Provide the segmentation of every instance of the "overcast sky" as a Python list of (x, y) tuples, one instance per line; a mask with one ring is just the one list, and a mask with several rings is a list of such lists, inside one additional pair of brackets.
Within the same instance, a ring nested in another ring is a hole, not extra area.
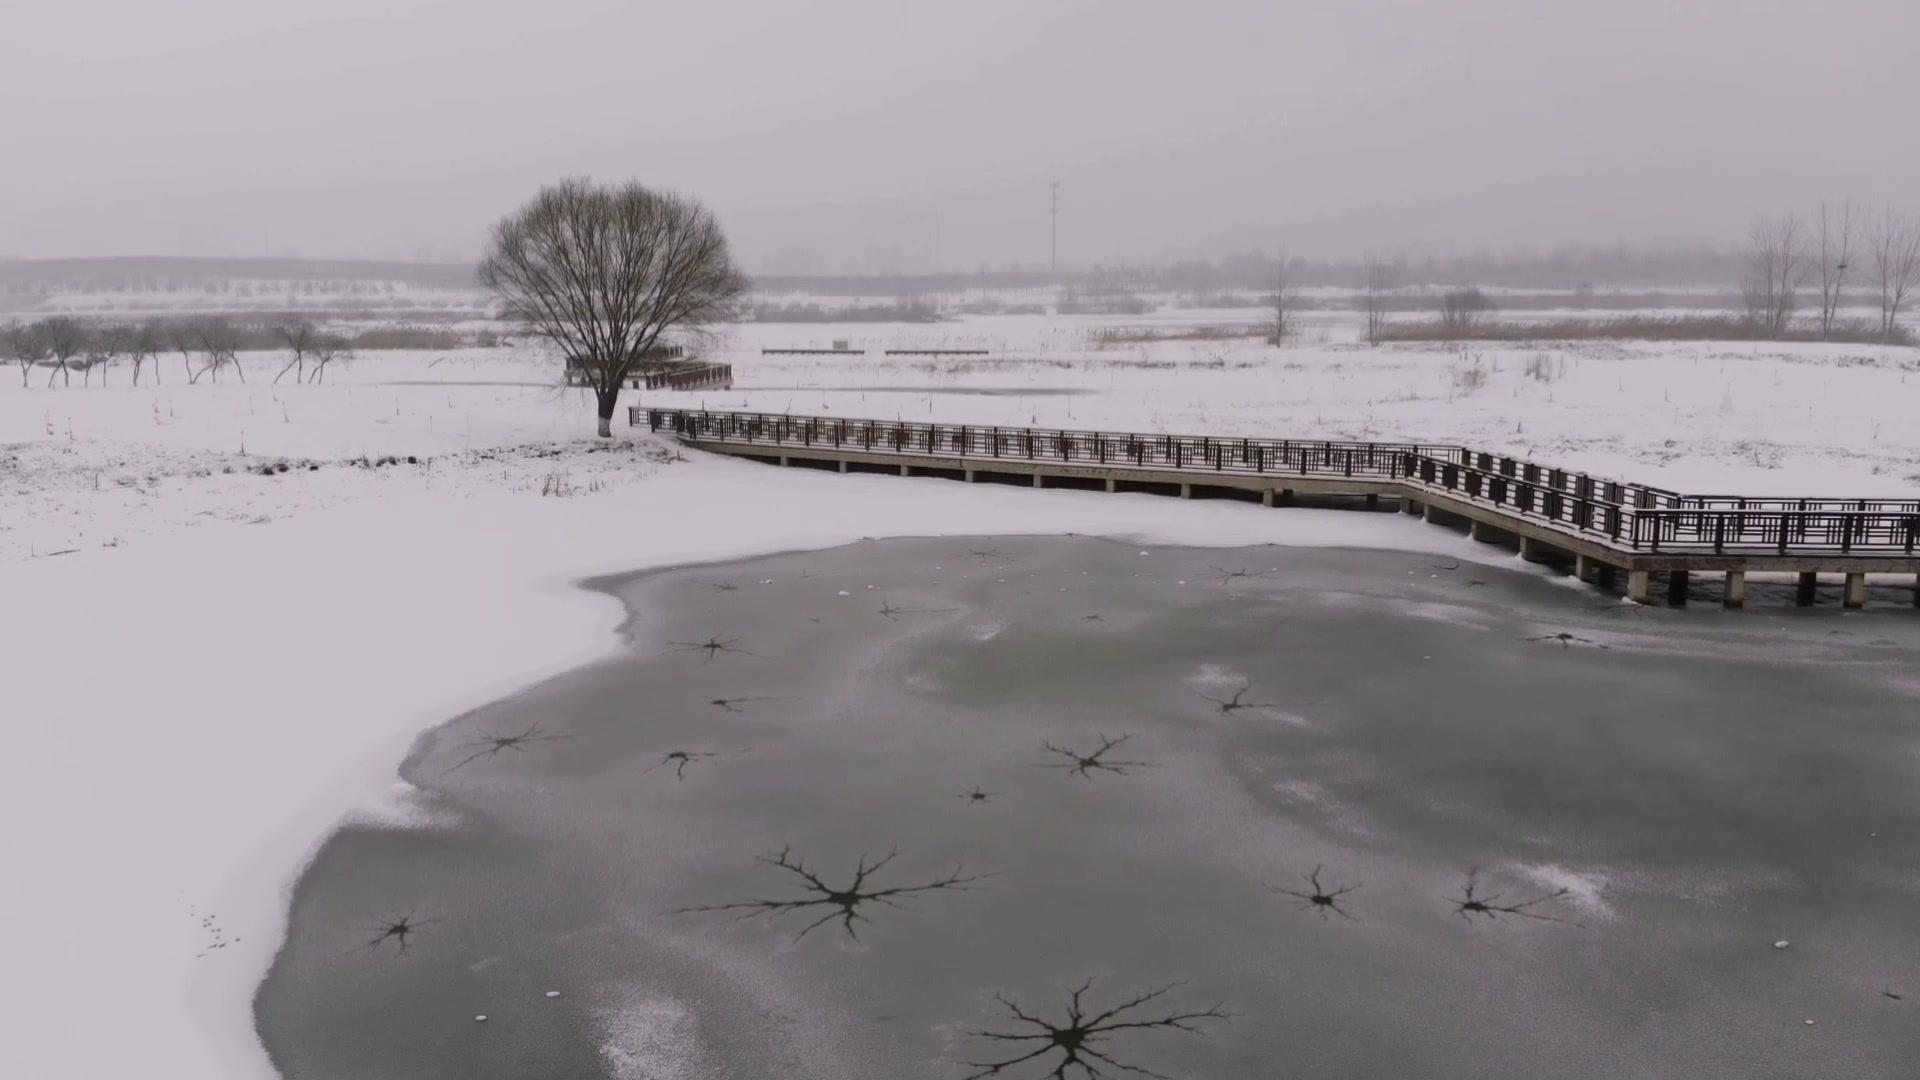
[(0, 18), (0, 256), (192, 254), (461, 259), (477, 255), (488, 225), (555, 176), (633, 179), (692, 192), (718, 211), (748, 267), (762, 271), (914, 270), (1047, 261), (1049, 181), (1061, 182), (1059, 238), (1062, 265), (1214, 255), (1283, 246), (1308, 255), (1545, 247), (1570, 242), (1738, 240), (1754, 215), (1846, 196), (1920, 206), (1920, 141), (1915, 126), (1920, 3), (1912, 0), (776, 0), (10, 0)]

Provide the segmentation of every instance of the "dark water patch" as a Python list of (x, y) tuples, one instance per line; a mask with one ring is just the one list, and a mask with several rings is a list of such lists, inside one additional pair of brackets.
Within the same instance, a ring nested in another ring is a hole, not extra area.
[(258, 1027), (289, 1077), (1042, 1077), (1083, 1064), (1197, 1078), (1267, 1076), (1900, 1077), (1919, 1055), (1920, 705), (1889, 688), (1913, 668), (1920, 628), (1901, 611), (1823, 620), (1628, 607), (1525, 573), (1380, 552), (1143, 549), (1100, 539), (968, 539), (879, 542), (600, 582), (629, 604), (629, 652), (464, 716), (422, 738), (402, 770), (443, 822), (427, 829), (348, 827), (331, 839), (296, 888), (288, 939), (257, 999)]

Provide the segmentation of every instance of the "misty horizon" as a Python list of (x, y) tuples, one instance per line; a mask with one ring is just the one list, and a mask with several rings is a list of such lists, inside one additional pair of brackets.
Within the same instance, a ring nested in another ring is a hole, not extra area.
[(1625, 2), (1577, 12), (1506, 0), (1436, 6), (1390, 0), (1361, 11), (1335, 4), (982, 3), (928, 7), (856, 0), (806, 6), (719, 4), (679, 7), (551, 0), (533, 22), (508, 3), (344, 0), (324, 9), (238, 0), (87, 0), (16, 14), (0, 47), (0, 95), (25, 103), (0, 180), (0, 257), (246, 256), (472, 262), (493, 223), (562, 175), (641, 182), (691, 193), (716, 211), (746, 267), (767, 275), (950, 272), (1048, 266), (1051, 182), (1061, 183), (1058, 231), (1061, 270), (1278, 251), (1316, 258), (1550, 250), (1570, 245), (1737, 246), (1757, 216), (1816, 211), (1820, 199), (1912, 204), (1920, 150), (1897, 138), (1905, 101), (1885, 89), (1920, 27), (1920, 7), (1891, 0)]

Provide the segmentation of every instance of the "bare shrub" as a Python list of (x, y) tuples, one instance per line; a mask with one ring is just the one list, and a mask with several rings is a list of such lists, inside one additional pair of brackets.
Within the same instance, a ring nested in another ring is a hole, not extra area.
[(1445, 327), (1463, 332), (1469, 331), (1483, 322), (1490, 313), (1496, 310), (1494, 302), (1478, 286), (1447, 290), (1441, 297), (1440, 322)]
[(1565, 358), (1542, 352), (1529, 357), (1524, 366), (1524, 374), (1535, 381), (1546, 383), (1557, 382), (1566, 372)]

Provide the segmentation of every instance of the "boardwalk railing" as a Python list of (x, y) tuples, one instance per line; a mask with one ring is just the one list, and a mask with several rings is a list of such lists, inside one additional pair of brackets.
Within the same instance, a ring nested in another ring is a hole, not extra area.
[(962, 459), (988, 470), (995, 460), (1176, 473), (1202, 484), (1206, 473), (1244, 477), (1356, 478), (1398, 486), (1414, 499), (1427, 494), (1468, 503), (1626, 552), (1684, 554), (1916, 555), (1920, 550), (1920, 500), (1800, 499), (1694, 496), (1458, 446), (1405, 443), (1277, 440), (820, 418), (776, 414), (648, 409), (630, 408), (630, 423), (698, 442), (837, 449), (892, 455)]

